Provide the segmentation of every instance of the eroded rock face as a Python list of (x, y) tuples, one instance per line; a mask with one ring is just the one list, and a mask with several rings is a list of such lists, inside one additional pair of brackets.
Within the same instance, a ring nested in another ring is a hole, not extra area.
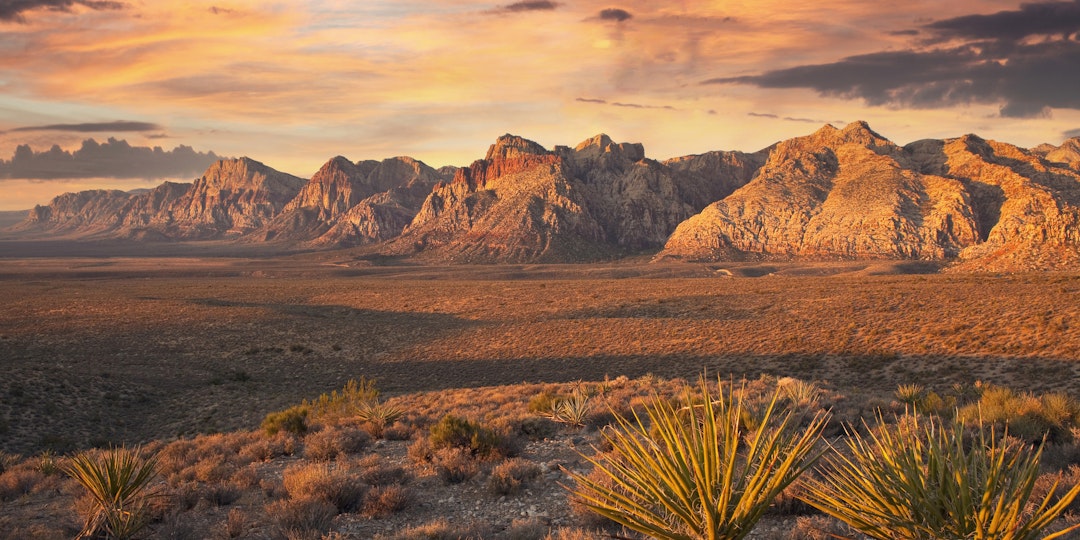
[(57, 196), (47, 206), (38, 205), (30, 211), (26, 219), (16, 227), (18, 230), (62, 234), (76, 233), (86, 235), (104, 232), (113, 228), (121, 211), (134, 195), (120, 190), (87, 190), (82, 192), (68, 193)]
[(211, 166), (201, 178), (195, 180), (191, 189), (171, 205), (176, 237), (190, 239), (203, 239), (225, 237), (235, 238), (259, 228), (270, 222), (299, 192), (306, 183), (303, 179), (277, 171), (249, 158), (222, 160)]
[(1064, 164), (1076, 170), (1080, 171), (1080, 137), (1074, 137), (1064, 141), (1061, 146), (1055, 146), (1048, 144), (1040, 145), (1032, 149), (1033, 153), (1042, 157), (1052, 163)]
[[(714, 156), (690, 157), (673, 166), (646, 159), (641, 144), (615, 143), (606, 135), (596, 135), (573, 148), (557, 147), (550, 152), (534, 142), (507, 134), (491, 145), (486, 158), (458, 171), (453, 182), (437, 186), (402, 236), (389, 245), (390, 253), (415, 254), (451, 261), (488, 262), (576, 262), (606, 259), (629, 252), (659, 247), (678, 223), (694, 213), (707, 200), (724, 195), (728, 185), (745, 183), (755, 165), (749, 156), (740, 161), (733, 152), (725, 159)], [(728, 179), (728, 174), (744, 176), (744, 180)], [(728, 168), (711, 165), (725, 163)]]
[(853, 258), (960, 259), (968, 269), (1017, 269), (1052, 266), (1051, 259), (1073, 261), (1076, 250), (1076, 201), (1080, 193), (1080, 178), (1068, 168), (1051, 164), (1022, 149), (969, 136), (945, 141), (921, 140), (900, 149), (859, 121), (840, 130), (828, 125), (812, 135), (782, 142), (773, 149), (766, 163), (751, 182), (677, 227), (660, 256), (697, 260), (731, 260), (803, 257), (818, 258)]

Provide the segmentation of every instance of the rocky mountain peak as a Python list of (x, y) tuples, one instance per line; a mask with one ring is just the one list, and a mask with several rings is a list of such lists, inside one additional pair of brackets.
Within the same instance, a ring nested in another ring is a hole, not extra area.
[(498, 138), (494, 144), (489, 148), (485, 159), (490, 161), (502, 159), (508, 159), (520, 157), (528, 155), (546, 155), (550, 153), (544, 147), (537, 143), (519, 136), (508, 134), (504, 134)]
[(584, 159), (588, 160), (609, 156), (616, 159), (635, 162), (645, 158), (644, 146), (639, 143), (615, 143), (607, 134), (599, 134), (578, 144), (574, 149), (574, 157), (579, 160)]

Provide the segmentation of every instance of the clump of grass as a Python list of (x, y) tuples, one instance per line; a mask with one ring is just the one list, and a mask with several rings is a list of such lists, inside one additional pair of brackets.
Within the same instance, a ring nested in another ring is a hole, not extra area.
[(282, 411), (269, 413), (264, 419), (261, 425), (266, 434), (272, 436), (276, 435), (280, 432), (284, 432), (300, 436), (305, 435), (308, 429), (307, 421), (310, 409), (307, 405), (298, 405)]
[(984, 387), (979, 401), (962, 408), (959, 414), (969, 423), (984, 422), (991, 423), (1000, 428), (1007, 426), (1010, 434), (1026, 441), (1031, 444), (1039, 444), (1045, 436), (1047, 441), (1053, 443), (1067, 443), (1073, 440), (1073, 429), (1080, 426), (1080, 403), (1070, 396), (1059, 393), (1050, 393), (1037, 396), (1025, 393), (1018, 393), (1008, 388), (989, 385)]
[(87, 492), (93, 503), (87, 516), (81, 536), (90, 537), (103, 532), (114, 538), (131, 538), (149, 523), (150, 499), (158, 495), (149, 489), (156, 475), (157, 462), (153, 456), (146, 458), (141, 457), (139, 448), (130, 449), (122, 447), (100, 452), (85, 452), (74, 455), (64, 472), (78, 482)]
[(366, 431), (350, 426), (327, 427), (318, 432), (308, 434), (304, 440), (304, 456), (313, 461), (329, 461), (335, 458), (339, 459), (350, 454), (358, 453), (367, 447), (371, 442), (371, 438)]
[[(821, 478), (805, 481), (805, 501), (874, 539), (965, 538), (983, 538), (1025, 540), (1038, 538), (1080, 492), (1080, 484), (1053, 502), (1048, 494), (1030, 515), (1024, 511), (1037, 479), (1041, 448), (1033, 453), (1024, 448), (1005, 444), (990, 430), (980, 427), (973, 440), (965, 440), (963, 422), (957, 417), (951, 422), (931, 418), (921, 425), (918, 416), (894, 427), (884, 426), (867, 436), (851, 434), (845, 453), (836, 452), (828, 458)], [(1079, 524), (1044, 538), (1059, 538), (1078, 528)]]
[(541, 471), (539, 466), (532, 462), (521, 458), (512, 458), (494, 467), (488, 480), (488, 487), (491, 492), (497, 495), (509, 495), (519, 492), (526, 483), (539, 477)]
[(310, 537), (319, 538), (329, 530), (333, 519), (338, 513), (334, 505), (324, 500), (318, 499), (285, 499), (269, 503), (265, 508), (267, 515), (271, 516), (277, 526), (286, 537)]
[(439, 422), (431, 427), (429, 439), (433, 449), (452, 448), (458, 448), (466, 450), (473, 456), (484, 458), (498, 455), (507, 445), (500, 435), (493, 430), (478, 423), (448, 413)]
[(795, 405), (803, 407), (812, 407), (817, 405), (818, 401), (822, 394), (821, 389), (814, 383), (791, 377), (785, 377), (778, 380), (776, 385), (783, 398)]
[(350, 379), (340, 391), (334, 390), (329, 394), (322, 394), (316, 399), (310, 402), (305, 400), (302, 404), (308, 406), (314, 419), (328, 419), (346, 417), (354, 414), (358, 405), (376, 400), (379, 394), (375, 380), (362, 377), (358, 380)]
[(555, 421), (578, 427), (584, 426), (585, 421), (589, 414), (591, 397), (584, 390), (579, 388), (570, 396), (556, 400), (552, 406), (550, 417)]
[(331, 504), (340, 512), (346, 512), (358, 509), (362, 503), (368, 487), (346, 468), (322, 463), (300, 464), (287, 467), (283, 473), (283, 484), (290, 498), (299, 500), (312, 499), (324, 501)]
[(407, 488), (400, 485), (387, 485), (374, 488), (367, 492), (362, 507), (362, 512), (365, 516), (373, 518), (383, 518), (405, 509), (412, 501), (412, 492)]
[[(657, 396), (646, 408), (647, 419), (635, 414), (634, 419), (617, 418), (617, 427), (602, 432), (615, 452), (598, 458), (585, 458), (611, 483), (580, 474), (571, 474), (577, 484), (573, 498), (593, 512), (640, 533), (659, 538), (714, 539), (744, 539), (779, 494), (818, 459), (814, 449), (827, 418), (821, 413), (800, 430), (794, 410), (778, 411), (779, 393), (775, 393), (760, 415), (756, 428), (746, 429), (743, 423), (743, 393), (733, 397), (730, 387), (713, 398), (704, 379), (700, 382), (701, 404), (689, 396), (683, 408)], [(680, 409), (693, 414), (680, 414)]]
[(440, 479), (449, 484), (456, 484), (464, 482), (476, 476), (480, 470), (479, 465), (467, 449), (456, 447), (446, 447), (435, 451), (431, 460)]
[(446, 518), (440, 518), (432, 522), (422, 525), (407, 528), (395, 534), (389, 535), (377, 535), (376, 540), (465, 540), (490, 538), (492, 529), (487, 524), (481, 523), (452, 524)]

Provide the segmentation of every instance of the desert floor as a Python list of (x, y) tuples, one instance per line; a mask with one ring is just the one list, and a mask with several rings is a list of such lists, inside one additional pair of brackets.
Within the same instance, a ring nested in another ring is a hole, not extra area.
[(475, 267), (382, 266), (328, 253), (255, 258), (191, 257), (10, 256), (0, 260), (0, 450), (28, 453), (48, 448), (64, 451), (87, 446), (256, 427), (266, 414), (340, 387), (350, 378), (374, 377), (385, 394), (530, 382), (592, 381), (620, 375), (694, 378), (703, 372), (733, 379), (770, 374), (819, 381), (847, 396), (889, 399), (898, 384), (918, 382), (937, 389), (982, 380), (1031, 391), (1080, 391), (1080, 274), (967, 275), (935, 273), (936, 267), (913, 263), (653, 264), (643, 261), (583, 266), (534, 265)]

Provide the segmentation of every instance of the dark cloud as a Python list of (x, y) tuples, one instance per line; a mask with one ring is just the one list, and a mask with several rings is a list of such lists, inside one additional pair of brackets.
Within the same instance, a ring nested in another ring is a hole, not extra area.
[(237, 10), (216, 6), (212, 6), (209, 8), (209, 12), (215, 15), (228, 15), (235, 14)]
[(597, 16), (598, 20), (606, 21), (623, 22), (633, 18), (632, 14), (625, 10), (617, 8), (609, 8), (601, 10)]
[(639, 109), (653, 109), (678, 110), (674, 107), (669, 105), (650, 105), (634, 103), (620, 102), (610, 102), (604, 99), (596, 98), (585, 98), (579, 97), (574, 100), (578, 102), (605, 105), (616, 107)]
[[(1073, 2), (1058, 2), (1023, 5), (1020, 10), (987, 15), (961, 17), (932, 23), (924, 27), (937, 33), (940, 39), (967, 38), (986, 38), (924, 50), (889, 51), (848, 57), (832, 63), (799, 66), (765, 72), (759, 75), (709, 79), (702, 84), (747, 84), (765, 88), (810, 88), (825, 96), (864, 100), (867, 104), (915, 108), (933, 108), (976, 103), (1001, 104), (1000, 115), (1007, 117), (1037, 117), (1049, 115), (1051, 108), (1080, 109), (1080, 44), (1076, 36), (1024, 41), (1025, 37), (1043, 36), (1046, 31), (1067, 28), (1059, 19), (1073, 20), (1072, 29), (1080, 29), (1080, 19), (1070, 19), (1073, 8), (1080, 4), (1079, 0)], [(1004, 21), (1011, 21), (1016, 27), (1003, 32), (1001, 39), (987, 37)]]
[(1069, 138), (1080, 137), (1080, 128), (1069, 130), (1068, 130), (1063, 133), (1063, 134), (1065, 138)]
[[(778, 115), (770, 113), (747, 112), (748, 116), (763, 118), (775, 119), (793, 122), (817, 124), (822, 124), (831, 123), (823, 120), (788, 116), (782, 117)], [(832, 123), (843, 124), (843, 122), (834, 122)]]
[(1020, 10), (1004, 11), (987, 15), (969, 15), (930, 23), (925, 27), (938, 33), (943, 39), (952, 38), (1000, 40), (1008, 40), (1017, 41), (1029, 36), (1040, 35), (1057, 35), (1066, 37), (1080, 30), (1080, 0), (1064, 2), (1041, 2), (1020, 4)]
[(556, 9), (561, 3), (548, 0), (524, 0), (497, 7), (490, 12), (495, 13), (510, 13), (536, 11), (550, 11)]
[(196, 176), (220, 158), (212, 152), (204, 153), (194, 151), (191, 147), (181, 145), (168, 152), (159, 147), (133, 147), (123, 140), (109, 138), (104, 144), (91, 139), (84, 141), (79, 149), (73, 152), (66, 151), (55, 145), (49, 150), (37, 153), (28, 145), (19, 145), (10, 161), (0, 160), (0, 178), (44, 180), (82, 178), (179, 178)]
[(124, 3), (116, 1), (98, 0), (0, 0), (0, 21), (26, 22), (23, 13), (36, 10), (63, 11), (70, 11), (73, 6), (78, 5), (95, 10), (115, 10), (127, 7)]
[(888, 35), (899, 36), (912, 36), (919, 35), (920, 32), (918, 30), (910, 29), (900, 30), (887, 32)]
[(66, 124), (59, 124), (19, 127), (9, 131), (14, 132), (47, 131), (92, 132), (128, 132), (157, 131), (163, 129), (161, 126), (152, 123), (129, 121), (114, 121), (116, 122), (92, 123)]

